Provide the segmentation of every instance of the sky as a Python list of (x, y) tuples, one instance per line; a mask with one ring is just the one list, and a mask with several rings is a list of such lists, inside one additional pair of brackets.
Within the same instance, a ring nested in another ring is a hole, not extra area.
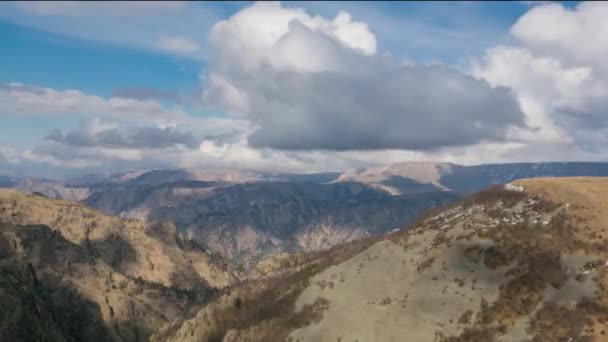
[(334, 171), (406, 161), (432, 160), (463, 164), (558, 161), (608, 161), (608, 116), (608, 65), (603, 61), (608, 51), (608, 2), (578, 2), (220, 2), (0, 2), (0, 39), (4, 47), (0, 56), (0, 175), (27, 175), (51, 178), (163, 168), (231, 168), (291, 172)]

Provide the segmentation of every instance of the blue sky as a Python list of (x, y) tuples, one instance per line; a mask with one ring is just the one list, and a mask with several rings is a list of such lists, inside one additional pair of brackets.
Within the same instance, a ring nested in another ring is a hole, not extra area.
[[(140, 101), (153, 100), (168, 111), (178, 111), (193, 117), (216, 117), (242, 121), (243, 116), (233, 116), (227, 107), (201, 105), (198, 101), (205, 87), (205, 78), (213, 73), (208, 71), (216, 57), (217, 47), (209, 43), (209, 36), (215, 24), (249, 8), (254, 2), (156, 3), (22, 3), (0, 2), (0, 39), (5, 47), (0, 55), (0, 84), (18, 83), (26, 87), (48, 89), (57, 92), (76, 91), (89, 97), (89, 101), (108, 100), (122, 94)], [(518, 1), (506, 2), (296, 2), (282, 3), (284, 9), (303, 9), (310, 18), (318, 16), (329, 22), (342, 11), (349, 13), (353, 21), (365, 23), (376, 41), (375, 55), (387, 55), (394, 60), (416, 65), (441, 64), (459, 70), (470, 69), (473, 62), (480, 59), (492, 48), (498, 46), (521, 46), (526, 41), (512, 32), (514, 24), (534, 7), (549, 6)], [(43, 105), (26, 115), (13, 112), (18, 104), (1, 108), (0, 146), (4, 146), (5, 159), (17, 160), (24, 150), (35, 150), (54, 128), (67, 132), (86, 126), (100, 114), (77, 113), (74, 108), (48, 116)], [(578, 2), (561, 2), (564, 9), (574, 11)], [(125, 121), (115, 116), (109, 124), (126, 125)], [(208, 131), (192, 133), (197, 139), (212, 134)], [(138, 121), (127, 124), (141, 126), (149, 123)], [(254, 153), (265, 155), (273, 151), (260, 150)], [(12, 168), (6, 161), (0, 171)], [(165, 127), (166, 123), (153, 122)], [(245, 118), (257, 124), (257, 120)], [(182, 124), (181, 129), (191, 124)], [(525, 47), (536, 53), (532, 47)]]
[(182, 92), (190, 90), (196, 86), (201, 66), (200, 61), (184, 57), (177, 57), (156, 52), (138, 50), (103, 42), (92, 41), (40, 30), (3, 19), (0, 23), (0, 38), (8, 47), (0, 56), (0, 74), (3, 82), (18, 82), (62, 89), (74, 88), (104, 96), (111, 96), (113, 88), (146, 86), (167, 88)]

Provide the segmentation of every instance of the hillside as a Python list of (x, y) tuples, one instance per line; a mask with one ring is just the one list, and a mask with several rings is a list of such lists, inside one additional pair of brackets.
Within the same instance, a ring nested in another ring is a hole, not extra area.
[(228, 263), (176, 232), (173, 226), (111, 217), (77, 203), (50, 199), (39, 195), (28, 195), (12, 190), (0, 190), (0, 308), (0, 341), (50, 340), (55, 341), (116, 340), (139, 341), (144, 340), (161, 325), (201, 307), (220, 289), (238, 281), (239, 275)]
[(253, 282), (236, 287), (188, 321), (166, 325), (153, 339), (157, 341), (357, 341), (604, 341), (608, 335), (607, 265), (608, 178), (548, 178), (517, 181), (507, 186), (497, 186), (468, 197), (462, 201), (427, 214), (409, 229), (332, 248), (323, 254), (280, 261), (291, 271), (271, 281)]

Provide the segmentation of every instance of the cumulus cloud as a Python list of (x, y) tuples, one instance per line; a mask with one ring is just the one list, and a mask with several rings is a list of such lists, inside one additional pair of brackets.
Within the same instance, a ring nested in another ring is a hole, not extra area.
[(488, 51), (482, 61), (473, 66), (472, 73), (478, 77), (486, 80), (495, 85), (507, 86), (514, 90), (525, 114), (527, 124), (534, 129), (532, 140), (550, 142), (567, 142), (567, 132), (555, 123), (555, 110), (579, 102), (577, 94), (581, 93), (583, 87), (589, 78), (590, 68), (566, 68), (557, 60), (551, 57), (535, 57), (526, 48), (499, 46)]
[[(560, 155), (564, 158), (580, 157), (599, 152), (598, 147), (605, 145), (604, 133), (608, 125), (607, 113), (608, 103), (608, 68), (603, 58), (608, 54), (608, 25), (605, 19), (608, 14), (608, 3), (582, 3), (571, 9), (555, 3), (535, 6), (520, 18), (511, 28), (511, 32), (517, 43), (511, 46), (500, 46), (490, 49), (481, 60), (474, 64), (472, 70), (473, 74), (495, 85), (508, 86), (514, 90), (526, 115), (526, 122), (538, 130), (529, 138), (531, 144), (524, 151), (538, 158)], [(562, 148), (552, 149), (547, 146), (549, 142), (559, 143)]]
[(524, 126), (523, 115), (509, 88), (497, 87), (450, 68), (439, 66), (408, 66), (390, 58), (376, 55), (376, 39), (365, 23), (355, 21), (344, 11), (332, 20), (311, 16), (301, 9), (287, 9), (276, 3), (257, 3), (218, 24), (211, 31), (210, 42), (215, 54), (209, 72), (204, 77), (206, 81), (204, 100), (208, 103), (244, 116), (259, 128), (248, 139), (249, 146), (291, 150), (360, 150), (395, 149), (426, 150), (454, 146), (470, 145), (483, 141), (504, 141), (513, 127)]
[(180, 106), (168, 106), (160, 102), (188, 102), (176, 92), (161, 89), (141, 88), (126, 88), (113, 90), (113, 96), (106, 98), (89, 94), (76, 90), (61, 90), (17, 83), (0, 83), (0, 116), (49, 118), (60, 117), (99, 122), (111, 122), (115, 125), (135, 126), (180, 127), (195, 130), (204, 135), (223, 135), (250, 130), (250, 122), (242, 119), (212, 116), (194, 116), (187, 112)]
[[(194, 116), (178, 108), (172, 109), (160, 103), (162, 97), (171, 98), (174, 94), (160, 91), (135, 89), (117, 90), (111, 98), (105, 98), (73, 90), (62, 90), (12, 83), (0, 84), (0, 104), (2, 116), (11, 116), (10, 120), (44, 120), (51, 125), (67, 122), (83, 122), (79, 128), (66, 130), (59, 127), (49, 132), (42, 142), (30, 141), (30, 147), (6, 147), (12, 144), (3, 140), (0, 145), (0, 167), (22, 173), (19, 168), (27, 169), (27, 174), (45, 175), (51, 166), (58, 175), (74, 169), (83, 170), (94, 168), (100, 171), (117, 171), (134, 168), (138, 169), (172, 167), (183, 165), (221, 166), (225, 164), (221, 159), (206, 155), (198, 149), (201, 141), (213, 141), (222, 146), (242, 140), (242, 135), (250, 131), (250, 122), (241, 119), (205, 116)], [(147, 99), (152, 97), (159, 101)]]
[(608, 68), (603, 62), (608, 52), (608, 23), (605, 19), (608, 15), (608, 5), (603, 2), (582, 2), (572, 9), (566, 8), (562, 4), (556, 3), (534, 7), (520, 18), (511, 28), (512, 35), (522, 42), (532, 51), (544, 55), (549, 55), (558, 57), (566, 63), (571, 64), (591, 64), (604, 70)]
[(113, 122), (105, 122), (98, 120), (92, 120), (82, 125), (79, 129), (63, 132), (57, 129), (53, 130), (46, 136), (44, 141), (33, 148), (20, 151), (19, 157), (22, 162), (48, 164), (57, 168), (86, 170), (94, 168), (99, 171), (113, 171), (129, 169), (142, 169), (158, 167), (171, 167), (189, 151), (197, 151), (200, 143), (190, 132), (182, 132), (172, 128), (145, 127), (120, 125)]
[[(595, 125), (602, 121), (602, 126), (608, 124), (608, 120), (601, 120), (605, 115), (608, 102), (608, 66), (605, 62), (605, 57), (608, 53), (608, 24), (605, 19), (608, 15), (608, 4), (601, 2), (584, 2), (569, 10), (560, 4), (554, 4), (536, 7), (520, 18), (511, 29), (512, 34), (537, 58), (552, 58), (562, 65), (562, 77), (569, 83), (575, 83), (576, 87), (564, 88), (561, 83), (552, 87), (559, 87), (563, 97), (567, 99), (567, 103), (561, 105), (562, 112), (566, 112), (573, 118), (572, 114), (582, 121), (590, 121)], [(547, 30), (550, 26), (555, 30)]]
[(190, 132), (181, 132), (171, 127), (161, 128), (157, 127), (114, 125), (102, 125), (97, 121), (93, 121), (81, 126), (80, 130), (69, 131), (64, 134), (61, 130), (55, 129), (48, 134), (45, 139), (53, 142), (76, 147), (91, 147), (96, 146), (108, 148), (128, 148), (151, 149), (162, 149), (183, 146), (189, 148), (194, 148), (198, 147), (198, 142)]

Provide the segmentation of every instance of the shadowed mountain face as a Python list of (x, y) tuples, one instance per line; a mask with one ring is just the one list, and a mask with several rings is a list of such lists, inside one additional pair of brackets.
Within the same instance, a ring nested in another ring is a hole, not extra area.
[(202, 307), (218, 290), (235, 282), (240, 277), (229, 264), (178, 233), (175, 228), (167, 224), (152, 224), (106, 216), (97, 211), (72, 202), (54, 200), (36, 195), (27, 195), (11, 190), (1, 190), (0, 198), (0, 341), (32, 341), (36, 340), (67, 341), (144, 341), (161, 325), (179, 316)]
[(263, 182), (229, 185), (207, 182), (181, 182), (155, 187), (130, 187), (120, 191), (98, 192), (84, 202), (107, 213), (149, 220), (165, 220), (173, 223), (181, 230), (207, 244), (213, 249), (230, 258), (248, 264), (273, 253), (317, 250), (327, 248), (336, 244), (376, 234), (381, 234), (413, 221), (421, 211), (455, 199), (454, 194), (447, 192), (435, 192), (397, 196), (391, 196), (382, 191), (357, 183), (314, 184), (310, 183)]
[(608, 251), (606, 247), (608, 216), (608, 178), (549, 178), (518, 181), (507, 187), (494, 187), (427, 214), (408, 229), (335, 247), (322, 253), (286, 256), (274, 265), (285, 271), (281, 276), (236, 286), (188, 320), (167, 325), (152, 337), (153, 341), (351, 341), (566, 341), (603, 341), (608, 332), (605, 323), (608, 318)]
[(100, 177), (88, 176), (68, 182), (24, 178), (11, 181), (11, 186), (24, 191), (41, 193), (51, 197), (77, 200), (109, 214), (147, 220), (172, 222), (181, 231), (228, 258), (248, 265), (274, 253), (319, 250), (344, 242), (376, 234), (382, 234), (411, 223), (424, 210), (495, 184), (500, 184), (517, 179), (553, 176), (608, 176), (608, 163), (531, 163), (464, 166), (446, 163), (422, 162), (405, 162), (386, 166), (347, 171), (342, 173), (294, 174), (233, 170), (158, 170)]

